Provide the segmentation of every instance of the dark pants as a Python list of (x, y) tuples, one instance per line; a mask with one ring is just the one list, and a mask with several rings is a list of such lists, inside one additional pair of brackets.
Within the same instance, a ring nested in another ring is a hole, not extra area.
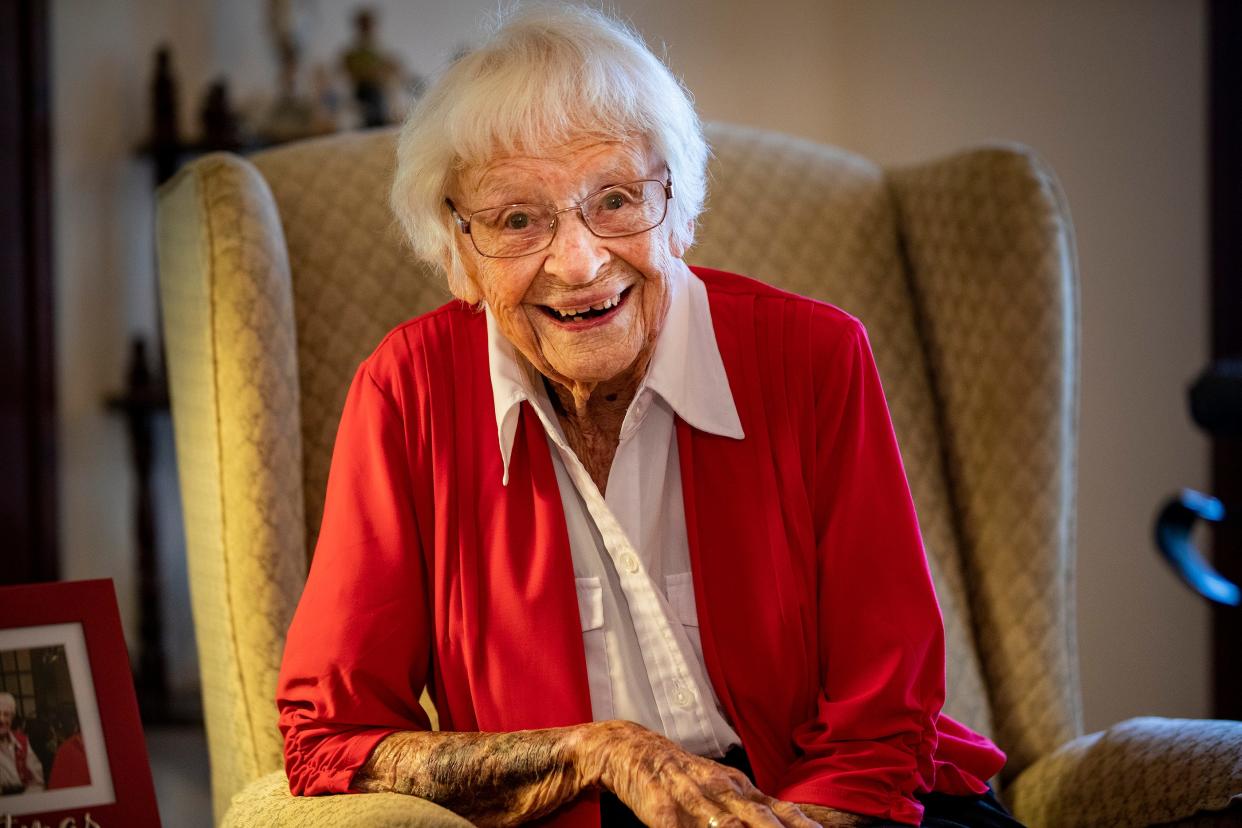
[[(978, 796), (952, 796), (934, 792), (916, 796), (925, 808), (922, 826), (926, 828), (1022, 828), (1021, 824), (1014, 819), (990, 791)], [(632, 812), (611, 793), (603, 791), (600, 796), (602, 828), (637, 828), (642, 824)], [(743, 771), (753, 782), (754, 775), (745, 752), (740, 747), (736, 747), (718, 762)], [(899, 825), (896, 823), (882, 823), (888, 825)]]

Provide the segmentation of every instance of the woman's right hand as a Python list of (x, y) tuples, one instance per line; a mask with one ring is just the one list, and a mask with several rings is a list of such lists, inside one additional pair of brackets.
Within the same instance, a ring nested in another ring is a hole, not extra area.
[(580, 726), (574, 757), (586, 784), (602, 786), (615, 794), (643, 823), (654, 828), (678, 828), (682, 826), (721, 828), (741, 828), (747, 826), (798, 828), (818, 828), (819, 823), (806, 816), (796, 805), (770, 797), (758, 790), (742, 772), (688, 752), (666, 738), (630, 721), (607, 721)]

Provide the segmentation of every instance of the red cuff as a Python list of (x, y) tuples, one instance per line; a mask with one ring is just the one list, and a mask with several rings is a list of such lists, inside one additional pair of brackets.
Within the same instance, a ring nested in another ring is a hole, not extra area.
[(364, 765), (379, 742), (397, 730), (389, 728), (367, 728), (322, 735), (287, 734), (285, 749), (285, 766), (291, 794), (298, 796), (307, 796), (357, 792), (353, 787), (353, 779), (359, 769)]

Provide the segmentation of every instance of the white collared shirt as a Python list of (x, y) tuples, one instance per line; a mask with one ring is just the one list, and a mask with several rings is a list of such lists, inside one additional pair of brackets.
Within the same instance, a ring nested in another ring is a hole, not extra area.
[(505, 485), (521, 401), (529, 401), (547, 435), (565, 513), (575, 576), (594, 720), (628, 719), (663, 734), (692, 753), (716, 758), (741, 741), (725, 717), (708, 679), (699, 634), (683, 505), (675, 416), (702, 431), (735, 439), (744, 438), (712, 327), (706, 286), (684, 266), (669, 276), (670, 304), (648, 370), (626, 413), (604, 497), (567, 442), (545, 388), (500, 331), (490, 309), (486, 309), (489, 363)]
[[(18, 767), (16, 754), (17, 750), (16, 736), (11, 732), (0, 738), (0, 787), (16, 788), (22, 785), (21, 772)], [(44, 789), (44, 780), (42, 764), (32, 748), (27, 744), (25, 764), (31, 781), (24, 787), (27, 792), (39, 791)]]

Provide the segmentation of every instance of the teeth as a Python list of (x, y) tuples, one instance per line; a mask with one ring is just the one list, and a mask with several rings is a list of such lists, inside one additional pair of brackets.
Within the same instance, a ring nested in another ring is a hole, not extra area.
[(562, 319), (584, 313), (589, 310), (606, 310), (618, 305), (620, 300), (620, 292), (617, 295), (593, 305), (567, 309), (559, 308), (554, 309), (559, 314)]

